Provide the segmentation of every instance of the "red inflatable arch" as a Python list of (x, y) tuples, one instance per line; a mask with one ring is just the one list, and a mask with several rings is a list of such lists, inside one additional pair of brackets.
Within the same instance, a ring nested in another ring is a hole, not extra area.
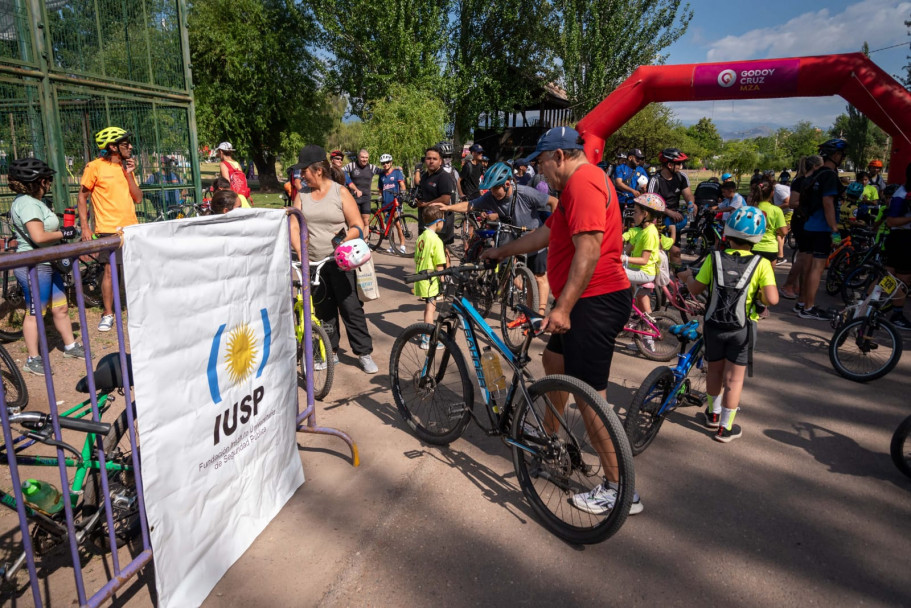
[(911, 93), (861, 53), (835, 55), (718, 63), (639, 67), (630, 77), (578, 123), (577, 129), (584, 137), (587, 156), (594, 163), (601, 159), (606, 139), (647, 104), (654, 102), (833, 96), (838, 94), (856, 107), (892, 137), (892, 151), (889, 164), (891, 182), (903, 183), (905, 167), (911, 160)]

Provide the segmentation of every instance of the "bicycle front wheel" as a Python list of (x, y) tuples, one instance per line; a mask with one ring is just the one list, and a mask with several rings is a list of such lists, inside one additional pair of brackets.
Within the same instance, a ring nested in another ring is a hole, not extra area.
[[(513, 446), (513, 459), (518, 481), (525, 496), (546, 527), (563, 540), (577, 544), (591, 544), (604, 541), (619, 530), (627, 518), (633, 498), (635, 482), (632, 456), (626, 435), (615, 413), (595, 390), (580, 380), (564, 375), (545, 376), (527, 388), (530, 400), (520, 404), (514, 415), (511, 436), (524, 447)], [(616, 500), (613, 507), (601, 513), (593, 513), (575, 506), (574, 496), (587, 494), (607, 478), (616, 485)]]
[(640, 319), (636, 327), (637, 331), (650, 332), (649, 334), (635, 334), (635, 341), (640, 352), (647, 358), (654, 361), (665, 362), (672, 360), (679, 351), (679, 341), (670, 332), (670, 327), (679, 324), (679, 320), (668, 313), (662, 312), (651, 312), (650, 315), (658, 332), (659, 336), (654, 336), (655, 331), (645, 319)]
[[(334, 376), (334, 364), (329, 336), (323, 328), (314, 321), (311, 325), (313, 362), (313, 387), (314, 399), (322, 400), (327, 396), (331, 388)], [(303, 340), (298, 343), (298, 350), (297, 357), (298, 361), (299, 377), (305, 388), (307, 380), (304, 354), (305, 350)]]
[[(394, 252), (398, 255), (408, 257), (412, 257), (414, 253), (415, 243), (414, 235), (417, 230), (416, 223), (412, 230), (406, 230), (406, 226), (404, 218), (397, 218), (394, 222), (389, 231), (389, 240)], [(399, 236), (398, 228), (401, 228), (404, 240)]]
[(500, 300), (501, 311), (500, 318), (501, 330), (504, 341), (509, 348), (515, 353), (519, 352), (524, 342), (526, 334), (529, 329), (526, 325), (525, 315), (516, 310), (517, 305), (522, 305), (534, 310), (538, 310), (538, 292), (536, 279), (530, 269), (524, 266), (516, 266), (513, 270), (513, 275)]
[(890, 454), (893, 461), (899, 470), (907, 476), (911, 478), (911, 441), (908, 440), (911, 435), (911, 415), (903, 420), (894, 433), (891, 441), (890, 450)]
[(655, 438), (664, 420), (664, 413), (660, 410), (676, 384), (674, 374), (670, 368), (663, 366), (655, 369), (646, 377), (633, 397), (624, 422), (624, 428), (630, 443), (631, 452), (635, 456), (643, 452)]
[(829, 359), (835, 370), (844, 377), (857, 382), (866, 382), (884, 376), (896, 366), (903, 350), (902, 339), (897, 330), (891, 323), (876, 316), (851, 320), (836, 331), (829, 342)]
[(0, 378), (2, 378), (3, 388), (6, 400), (7, 407), (23, 409), (27, 404), (29, 398), (27, 388), (22, 375), (20, 371), (12, 357), (4, 347), (0, 346)]
[(446, 335), (440, 332), (438, 345), (428, 344), (435, 326), (427, 323), (417, 323), (406, 328), (395, 341), (390, 358), (390, 374), (393, 397), (402, 418), (419, 439), (435, 445), (447, 445), (459, 437), (470, 420), (473, 403), (473, 385), (464, 359), (457, 345)]

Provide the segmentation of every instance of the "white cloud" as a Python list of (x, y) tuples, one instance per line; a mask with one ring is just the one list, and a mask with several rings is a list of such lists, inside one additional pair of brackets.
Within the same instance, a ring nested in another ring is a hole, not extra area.
[(908, 40), (908, 28), (903, 24), (911, 12), (911, 2), (897, 2), (893, 0), (866, 0), (849, 6), (841, 13), (833, 14), (825, 8), (815, 12), (807, 12), (779, 25), (751, 30), (739, 36), (727, 36), (708, 45), (707, 59), (711, 62), (779, 57), (793, 57), (859, 51), (864, 41), (868, 41), (873, 50)]

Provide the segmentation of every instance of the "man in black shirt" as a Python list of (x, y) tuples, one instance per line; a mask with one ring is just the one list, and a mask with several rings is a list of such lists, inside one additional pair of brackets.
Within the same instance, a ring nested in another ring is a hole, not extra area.
[(371, 209), (371, 193), (373, 178), (382, 172), (381, 168), (369, 163), (369, 152), (365, 149), (360, 149), (356, 163), (352, 162), (345, 166), (344, 170), (349, 176), (351, 180), (350, 188), (355, 198), (365, 226), (369, 224)]
[(479, 144), (474, 144), (469, 148), (470, 156), (463, 164), (460, 172), (462, 191), (468, 200), (472, 200), (480, 195), (479, 186), (482, 174), (484, 169), (482, 161), (483, 153), (483, 147)]
[[(425, 150), (425, 170), (421, 174), (417, 197), (417, 207), (421, 209), (435, 203), (443, 203), (447, 205), (454, 203), (453, 196), (457, 191), (457, 186), (453, 173), (444, 169), (443, 164), (443, 150), (436, 145)], [(452, 225), (453, 217), (451, 212), (444, 215), (444, 228), (440, 234), (441, 239), (447, 244), (452, 242), (452, 236), (448, 234), (445, 225)], [(423, 215), (419, 210), (419, 233), (424, 230)]]
[(654, 176), (650, 178), (647, 191), (661, 195), (666, 204), (665, 219), (665, 225), (669, 227), (670, 237), (676, 240), (679, 232), (686, 224), (686, 219), (683, 213), (686, 209), (681, 209), (680, 201), (682, 197), (687, 204), (692, 204), (694, 199), (686, 174), (681, 171), (683, 164), (689, 158), (677, 148), (668, 148), (661, 151), (658, 158), (662, 168)]

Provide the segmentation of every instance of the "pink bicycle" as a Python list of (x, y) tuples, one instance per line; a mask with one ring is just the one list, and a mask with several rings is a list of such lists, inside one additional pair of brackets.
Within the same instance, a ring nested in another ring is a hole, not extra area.
[(647, 358), (654, 361), (665, 362), (674, 358), (679, 349), (679, 341), (670, 332), (671, 327), (679, 324), (680, 320), (665, 312), (643, 313), (633, 301), (631, 316), (624, 328), (624, 332), (632, 333), (638, 350)]

